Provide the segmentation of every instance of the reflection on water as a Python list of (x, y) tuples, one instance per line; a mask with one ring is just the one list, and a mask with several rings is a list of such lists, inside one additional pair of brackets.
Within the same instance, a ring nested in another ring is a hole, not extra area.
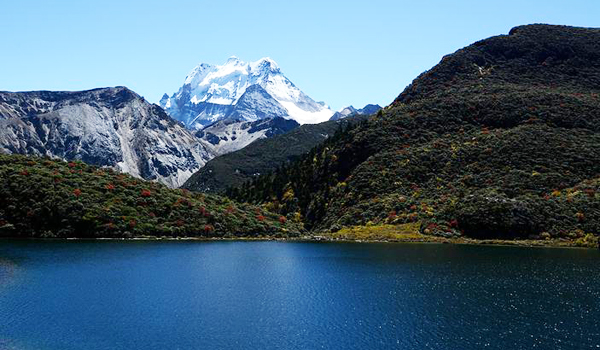
[[(0, 288), (10, 283), (14, 280), (17, 268), (17, 265), (12, 261), (8, 259), (0, 257)], [(6, 348), (2, 346), (2, 341), (0, 337), (0, 349)]]
[(253, 242), (72, 242), (0, 241), (1, 270), (0, 276), (15, 276), (10, 284), (0, 288), (0, 348), (89, 349), (401, 349), (571, 349), (600, 348), (600, 276), (597, 272), (600, 254), (597, 250), (571, 249), (539, 249), (422, 244), (377, 244)]

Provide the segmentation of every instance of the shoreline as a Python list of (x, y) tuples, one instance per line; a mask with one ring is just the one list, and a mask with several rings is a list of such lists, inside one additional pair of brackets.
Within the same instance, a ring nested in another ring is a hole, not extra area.
[(426, 244), (441, 244), (464, 245), (493, 246), (518, 247), (541, 248), (568, 248), (591, 249), (600, 249), (596, 246), (585, 246), (577, 245), (575, 241), (572, 241), (556, 239), (547, 241), (545, 240), (512, 240), (490, 239), (481, 240), (461, 237), (462, 238), (446, 238), (434, 236), (425, 236), (425, 238), (419, 239), (363, 239), (335, 238), (313, 239), (309, 241), (350, 243), (403, 243)]
[(173, 242), (177, 241), (188, 242), (248, 241), (249, 242), (267, 241), (286, 242), (310, 242), (333, 243), (404, 243), (427, 244), (446, 244), (469, 245), (500, 246), (525, 247), (538, 248), (568, 248), (599, 249), (599, 247), (593, 246), (585, 246), (577, 245), (575, 241), (557, 239), (549, 240), (513, 240), (491, 239), (480, 240), (476, 239), (462, 237), (458, 238), (448, 238), (433, 236), (412, 237), (388, 239), (380, 238), (357, 239), (345, 237), (330, 237), (323, 235), (314, 235), (312, 236), (286, 237), (201, 237), (197, 236), (181, 237), (152, 236), (124, 237), (68, 237), (64, 238), (44, 237), (0, 237), (0, 241), (16, 240), (31, 241), (124, 241), (135, 242), (166, 241)]

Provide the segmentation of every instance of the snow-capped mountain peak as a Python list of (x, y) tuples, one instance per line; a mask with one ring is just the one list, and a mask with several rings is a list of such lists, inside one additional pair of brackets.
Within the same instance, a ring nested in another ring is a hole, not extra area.
[(266, 71), (275, 74), (280, 73), (280, 68), (275, 61), (268, 57), (264, 57), (257, 61), (249, 64), (249, 71), (254, 75), (258, 75), (262, 74)]
[[(326, 105), (315, 102), (294, 85), (282, 72), (280, 68), (273, 59), (266, 57), (254, 62), (247, 63), (232, 55), (223, 65), (199, 64), (189, 73), (179, 91), (168, 98), (161, 99), (160, 104), (173, 117), (184, 123), (188, 128), (199, 129), (227, 117), (234, 112), (235, 107), (248, 88), (254, 85), (258, 85), (262, 88), (280, 105), (287, 111), (287, 118), (293, 119), (302, 124), (307, 123), (316, 123), (328, 120), (334, 114)], [(263, 110), (258, 112), (265, 117), (273, 117)], [(255, 120), (261, 118), (252, 118), (248, 120)], [(278, 110), (277, 116), (281, 116)]]
[(227, 61), (227, 64), (232, 63), (234, 63), (241, 62), (241, 61), (237, 56), (233, 55), (229, 57)]
[(205, 77), (207, 72), (208, 71), (214, 68), (214, 66), (204, 63), (202, 63), (195, 67), (188, 75), (185, 80), (184, 85), (191, 85), (197, 83), (197, 82)]

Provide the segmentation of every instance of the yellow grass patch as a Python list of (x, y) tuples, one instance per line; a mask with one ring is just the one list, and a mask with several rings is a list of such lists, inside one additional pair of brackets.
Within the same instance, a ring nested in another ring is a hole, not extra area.
[(325, 234), (332, 239), (353, 240), (370, 240), (409, 241), (422, 241), (429, 237), (419, 233), (420, 226), (420, 222), (397, 225), (376, 225), (358, 226), (346, 227), (336, 232)]

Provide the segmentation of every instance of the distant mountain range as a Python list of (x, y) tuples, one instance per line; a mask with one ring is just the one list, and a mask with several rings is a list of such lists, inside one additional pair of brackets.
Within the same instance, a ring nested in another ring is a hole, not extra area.
[(181, 121), (188, 129), (198, 130), (223, 119), (234, 118), (246, 121), (252, 121), (273, 117), (280, 117), (296, 120), (299, 124), (324, 122), (334, 114), (324, 103), (317, 103), (294, 85), (281, 71), (278, 65), (271, 58), (263, 58), (255, 62), (246, 63), (236, 57), (232, 57), (223, 65), (214, 65), (203, 63), (194, 68), (186, 78), (182, 87), (169, 97), (166, 93), (160, 101), (160, 105), (175, 119)]
[(379, 105), (373, 104), (367, 104), (364, 108), (360, 109), (356, 109), (352, 106), (348, 106), (337, 112), (333, 114), (330, 120), (337, 120), (348, 117), (358, 115), (371, 115), (376, 113), (383, 108)]
[[(166, 114), (159, 106), (150, 104), (134, 92), (124, 87), (105, 88), (76, 92), (54, 92), (48, 91), (26, 92), (0, 92), (0, 151), (7, 153), (30, 154), (70, 160), (80, 160), (93, 165), (112, 167), (140, 178), (157, 181), (172, 187), (179, 187), (210, 159), (243, 148), (257, 140), (283, 134), (297, 128), (300, 124), (294, 120), (280, 116), (270, 116), (262, 111), (277, 111), (277, 101), (266, 96), (265, 90), (260, 85), (253, 85), (247, 88), (229, 115), (197, 131), (189, 130)], [(314, 144), (306, 141), (315, 139), (297, 140), (301, 145)], [(296, 145), (286, 144), (291, 149), (297, 149)], [(280, 110), (275, 115), (285, 113)]]

